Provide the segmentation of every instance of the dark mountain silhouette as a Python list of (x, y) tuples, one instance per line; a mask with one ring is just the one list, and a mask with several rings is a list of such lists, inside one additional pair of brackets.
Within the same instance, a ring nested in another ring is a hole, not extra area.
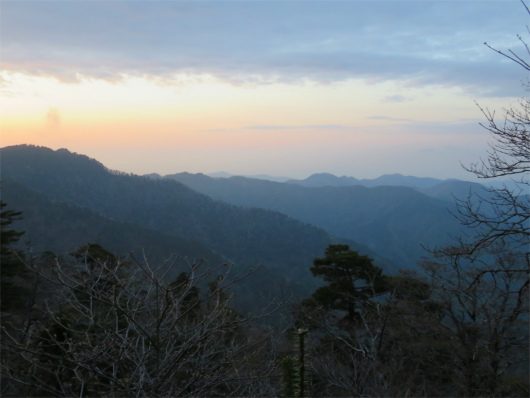
[(2, 178), (2, 200), (23, 213), (22, 218), (17, 221), (17, 228), (25, 231), (24, 237), (21, 241), (22, 246), (29, 245), (34, 252), (51, 251), (60, 256), (69, 253), (90, 242), (104, 242), (105, 248), (118, 255), (126, 255), (132, 252), (137, 258), (143, 258), (144, 254), (153, 262), (165, 261), (172, 253), (179, 256), (187, 256), (189, 260), (202, 259), (214, 264), (218, 264), (227, 260), (200, 243), (144, 228), (132, 223), (113, 220), (85, 207), (81, 207), (71, 202), (63, 202), (31, 190), (20, 184), (10, 179)]
[[(323, 230), (274, 211), (233, 205), (214, 200), (178, 182), (166, 179), (158, 180), (108, 170), (96, 160), (61, 149), (56, 151), (47, 148), (31, 146), (15, 146), (1, 149), (2, 176), (28, 189), (46, 196), (49, 200), (76, 205), (118, 222), (134, 224), (145, 229), (195, 242), (237, 264), (241, 269), (263, 265), (281, 275), (290, 283), (307, 292), (311, 291), (317, 283), (308, 271), (313, 259), (321, 254), (330, 243), (343, 242), (361, 250), (365, 248), (354, 242), (333, 238)], [(388, 269), (394, 266), (377, 255), (376, 262)], [(10, 206), (17, 209), (17, 199)], [(363, 250), (364, 254), (374, 255), (368, 250)], [(97, 242), (103, 245), (107, 242)]]
[(153, 179), (159, 179), (163, 177), (157, 173), (150, 173), (152, 174), (147, 174), (143, 176)]
[[(347, 176), (338, 177), (332, 174), (326, 173), (317, 173), (319, 174), (314, 174), (303, 180), (292, 179), (285, 183), (299, 185), (309, 187), (340, 186), (346, 186), (359, 185), (368, 187), (387, 186), (402, 186), (420, 189), (424, 189), (432, 187), (445, 181), (427, 177), (404, 176), (400, 174), (395, 174), (383, 175), (374, 179), (362, 179), (360, 180), (353, 177), (345, 177)], [(450, 182), (455, 180), (446, 180)]]
[[(257, 179), (273, 181), (278, 182), (285, 182), (291, 179), (289, 177), (273, 176), (265, 174), (258, 174), (256, 175), (241, 175), (242, 177), (253, 178)], [(218, 172), (214, 173), (210, 173), (206, 174), (210, 177), (215, 178), (228, 178), (233, 177), (238, 175), (231, 174), (226, 172)]]
[(303, 180), (298, 180), (294, 179), (286, 181), (287, 184), (293, 184), (308, 187), (340, 186), (360, 185), (360, 181), (353, 177), (345, 177), (347, 176), (338, 177), (332, 174), (328, 173), (318, 173), (314, 174)]
[(384, 175), (372, 180), (367, 180), (365, 179), (361, 180), (361, 185), (368, 187), (385, 186), (401, 186), (414, 188), (419, 189), (423, 189), (428, 188), (434, 186), (443, 182), (443, 180), (427, 177), (404, 176), (400, 174), (391, 174), (387, 175)]

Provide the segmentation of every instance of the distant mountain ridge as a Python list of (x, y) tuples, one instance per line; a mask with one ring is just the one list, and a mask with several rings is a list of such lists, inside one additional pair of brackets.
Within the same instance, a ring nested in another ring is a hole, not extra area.
[[(307, 179), (312, 184), (329, 184), (324, 186), (309, 187), (294, 183), (283, 183), (245, 177), (213, 178), (202, 174), (180, 173), (163, 177), (155, 173), (145, 176), (136, 176), (109, 170), (96, 160), (61, 149), (56, 151), (41, 147), (18, 146), (1, 149), (2, 175), (29, 189), (59, 201), (75, 204), (120, 222), (129, 222), (143, 228), (194, 242), (231, 261), (252, 266), (263, 264), (280, 271), (291, 281), (304, 274), (301, 280), (310, 281), (308, 269), (314, 257), (320, 256), (329, 243), (344, 242), (376, 259), (381, 266), (411, 268), (426, 254), (421, 245), (432, 246), (446, 243), (450, 236), (460, 233), (462, 227), (448, 212), (455, 209), (452, 194), (466, 195), (472, 189), (482, 189), (479, 184), (448, 180), (432, 186), (440, 180), (396, 175), (382, 176), (370, 182), (384, 184), (373, 187), (362, 186), (354, 177), (338, 177), (325, 173), (316, 174)], [(394, 186), (399, 182), (413, 184), (417, 187)]]
[(447, 180), (438, 184), (421, 191), (428, 195), (440, 199), (450, 201), (454, 201), (455, 199), (459, 199), (463, 200), (468, 197), (471, 193), (484, 194), (486, 189), (485, 185), (470, 182), (455, 180)]
[[(218, 178), (243, 177), (284, 183), (309, 187), (340, 186), (346, 186), (359, 185), (368, 187), (385, 186), (405, 186), (417, 189), (427, 189), (445, 182), (458, 181), (462, 181), (457, 179), (448, 179), (444, 180), (428, 177), (405, 176), (399, 173), (382, 175), (374, 179), (360, 179), (350, 176), (339, 176), (329, 173), (315, 173), (304, 179), (295, 179), (287, 177), (276, 177), (265, 174), (253, 175), (236, 175), (224, 172), (218, 172), (205, 174), (209, 177)], [(158, 178), (162, 176), (154, 173), (146, 175), (152, 178)]]
[[(398, 173), (382, 175), (374, 179), (359, 179), (349, 176), (343, 176), (339, 177), (329, 173), (315, 173), (304, 179), (295, 179), (288, 177), (278, 177), (265, 174), (253, 175), (238, 175), (225, 172), (218, 172), (205, 174), (206, 176), (214, 178), (220, 178), (243, 177), (312, 187), (335, 186), (342, 186), (359, 185), (368, 187), (385, 186), (406, 186), (417, 189), (433, 197), (437, 197), (437, 189), (429, 190), (438, 185), (444, 184), (447, 190), (451, 190), (451, 182), (455, 183), (456, 190), (462, 192), (462, 188), (467, 184), (472, 190), (482, 187), (487, 187), (492, 186), (498, 188), (505, 186), (511, 189), (517, 190), (520, 185), (517, 181), (497, 179), (485, 180), (481, 183), (451, 178), (445, 180), (429, 177), (404, 176)], [(144, 175), (153, 179), (158, 179), (164, 176), (154, 173)], [(442, 194), (442, 188), (440, 188), (440, 194), (446, 198), (452, 200), (452, 195)]]
[(291, 179), (289, 177), (273, 176), (265, 174), (251, 175), (235, 175), (230, 173), (224, 172), (216, 172), (214, 173), (208, 173), (207, 176), (214, 178), (228, 178), (238, 176), (257, 179), (264, 180), (279, 182), (285, 182)]
[(317, 173), (310, 176), (303, 180), (299, 180), (293, 179), (286, 181), (287, 184), (294, 184), (307, 187), (313, 187), (336, 186), (343, 186), (360, 185), (360, 180), (353, 177), (345, 177), (347, 176), (338, 177), (332, 174), (328, 173)]
[(360, 180), (353, 177), (344, 176), (340, 177), (327, 173), (316, 173), (303, 180), (292, 179), (286, 182), (287, 183), (310, 187), (337, 186), (346, 186), (359, 185), (368, 187), (385, 186), (404, 186), (419, 189), (426, 189), (446, 181), (457, 181), (453, 179), (443, 180), (427, 177), (423, 177), (405, 176), (397, 173), (384, 175), (374, 179), (362, 179)]
[[(271, 209), (324, 229), (332, 235), (351, 239), (367, 246), (384, 257), (393, 259), (404, 268), (413, 268), (426, 253), (422, 246), (433, 246), (446, 243), (450, 236), (462, 231), (459, 222), (449, 214), (449, 210), (454, 211), (454, 200), (446, 200), (452, 182), (447, 182), (447, 186), (429, 195), (413, 188), (400, 186), (379, 186), (371, 188), (359, 185), (307, 187), (296, 184), (280, 183), (242, 177), (220, 178), (212, 178), (202, 174), (180, 173), (166, 176), (162, 179), (173, 179), (213, 198), (237, 205)], [(315, 177), (328, 178), (326, 174)]]

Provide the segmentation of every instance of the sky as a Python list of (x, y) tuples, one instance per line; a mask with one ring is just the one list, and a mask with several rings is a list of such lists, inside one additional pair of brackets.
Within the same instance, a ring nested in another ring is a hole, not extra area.
[(474, 180), (462, 167), (485, 158), (491, 136), (478, 124), (485, 121), (479, 106), (497, 111), (498, 116), (525, 94), (522, 85), (529, 77), (521, 67), (486, 47), (485, 42), (497, 49), (524, 54), (525, 50), (517, 35), (528, 38), (529, 17), (519, 0), (359, 1), (250, 0), (230, 1), (131, 1), (49, 1), (1, 0), (0, 11), (0, 146), (29, 144), (66, 149), (95, 158), (111, 169), (137, 174), (208, 173), (223, 171), (240, 175), (262, 174), (303, 178), (319, 171), (365, 179), (396, 173), (413, 176)]

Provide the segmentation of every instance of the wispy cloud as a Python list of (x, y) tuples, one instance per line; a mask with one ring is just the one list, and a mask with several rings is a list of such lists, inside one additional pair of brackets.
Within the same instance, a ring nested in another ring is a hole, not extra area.
[(282, 130), (305, 129), (324, 129), (331, 130), (329, 129), (335, 130), (348, 129), (348, 126), (338, 125), (300, 125), (296, 126), (268, 125), (257, 125), (253, 126), (248, 126), (244, 129), (253, 130)]
[(411, 119), (403, 118), (399, 118), (383, 116), (371, 116), (366, 119), (375, 120), (393, 121), (396, 122), (413, 122), (413, 120)]
[(484, 135), (484, 130), (475, 119), (436, 120), (431, 121), (389, 117), (383, 116), (372, 116), (367, 119), (395, 122), (383, 128), (373, 126), (368, 130), (373, 134), (383, 133), (387, 134), (391, 133), (397, 136), (401, 134), (411, 134), (425, 136), (452, 136), (456, 138), (475, 135), (476, 136)]
[(401, 102), (412, 101), (412, 98), (411, 98), (401, 95), (397, 94), (399, 95), (386, 96), (383, 100), (383, 102), (397, 103)]

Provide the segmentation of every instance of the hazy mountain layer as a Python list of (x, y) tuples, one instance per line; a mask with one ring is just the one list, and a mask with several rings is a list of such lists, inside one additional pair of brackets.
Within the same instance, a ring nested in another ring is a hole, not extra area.
[[(444, 182), (444, 180), (426, 177), (404, 176), (400, 174), (395, 174), (383, 175), (374, 179), (362, 179), (360, 180), (353, 177), (345, 177), (347, 176), (338, 177), (332, 174), (326, 173), (318, 173), (312, 175), (305, 179), (301, 180), (292, 179), (287, 181), (285, 183), (309, 187), (340, 186), (348, 186), (359, 185), (367, 187), (388, 186), (404, 186), (419, 189), (424, 189), (429, 188)], [(445, 180), (449, 182), (454, 180)]]
[[(348, 186), (305, 187), (293, 184), (285, 184), (240, 177), (234, 177), (226, 179), (214, 179), (201, 174), (180, 173), (163, 178), (177, 180), (200, 192), (229, 203), (275, 210), (325, 229), (332, 235), (349, 238), (368, 246), (376, 252), (399, 263), (403, 267), (414, 267), (417, 261), (426, 254), (421, 245), (432, 246), (446, 243), (451, 236), (462, 230), (459, 222), (449, 214), (449, 209), (454, 209), (454, 203), (437, 199), (423, 194), (412, 188), (385, 186), (370, 188), (358, 185)], [(446, 197), (448, 192), (442, 188), (439, 192), (432, 192), (433, 196), (440, 195)]]
[(481, 184), (463, 181), (446, 181), (423, 190), (422, 192), (432, 197), (453, 202), (456, 199), (464, 200), (472, 193), (476, 193), (484, 196), (486, 187)]
[[(263, 264), (283, 275), (291, 282), (311, 290), (316, 282), (309, 271), (313, 259), (322, 254), (327, 246), (338, 241), (322, 230), (274, 211), (230, 205), (214, 200), (175, 181), (157, 180), (110, 171), (93, 159), (64, 150), (54, 151), (46, 148), (30, 146), (16, 146), (1, 149), (2, 174), (3, 178), (12, 180), (28, 189), (44, 194), (52, 201), (71, 203), (83, 207), (113, 220), (137, 225), (142, 228), (199, 243), (242, 267), (253, 267)], [(378, 257), (377, 261), (386, 268), (393, 267)], [(18, 200), (13, 199), (13, 203), (7, 203), (16, 210)], [(342, 240), (356, 248), (364, 249), (359, 245)], [(60, 224), (62, 215), (58, 215), (55, 221)], [(365, 254), (374, 255), (368, 250), (363, 250)], [(102, 219), (93, 219), (97, 224)], [(93, 237), (87, 233), (87, 239)], [(59, 232), (57, 238), (62, 239)]]
[(186, 256), (192, 261), (196, 259), (204, 259), (211, 263), (217, 264), (227, 260), (220, 255), (213, 252), (202, 244), (141, 227), (136, 224), (114, 220), (89, 209), (70, 202), (64, 202), (52, 199), (43, 194), (31, 190), (5, 177), (2, 181), (2, 200), (7, 203), (9, 207), (23, 212), (22, 218), (16, 222), (16, 229), (26, 231), (21, 240), (25, 246), (29, 246), (34, 252), (51, 251), (60, 256), (71, 252), (88, 243), (103, 242), (106, 248), (117, 255), (125, 255), (132, 252), (137, 258), (143, 258), (144, 253), (151, 260), (157, 262), (167, 259), (172, 253), (179, 256)]

